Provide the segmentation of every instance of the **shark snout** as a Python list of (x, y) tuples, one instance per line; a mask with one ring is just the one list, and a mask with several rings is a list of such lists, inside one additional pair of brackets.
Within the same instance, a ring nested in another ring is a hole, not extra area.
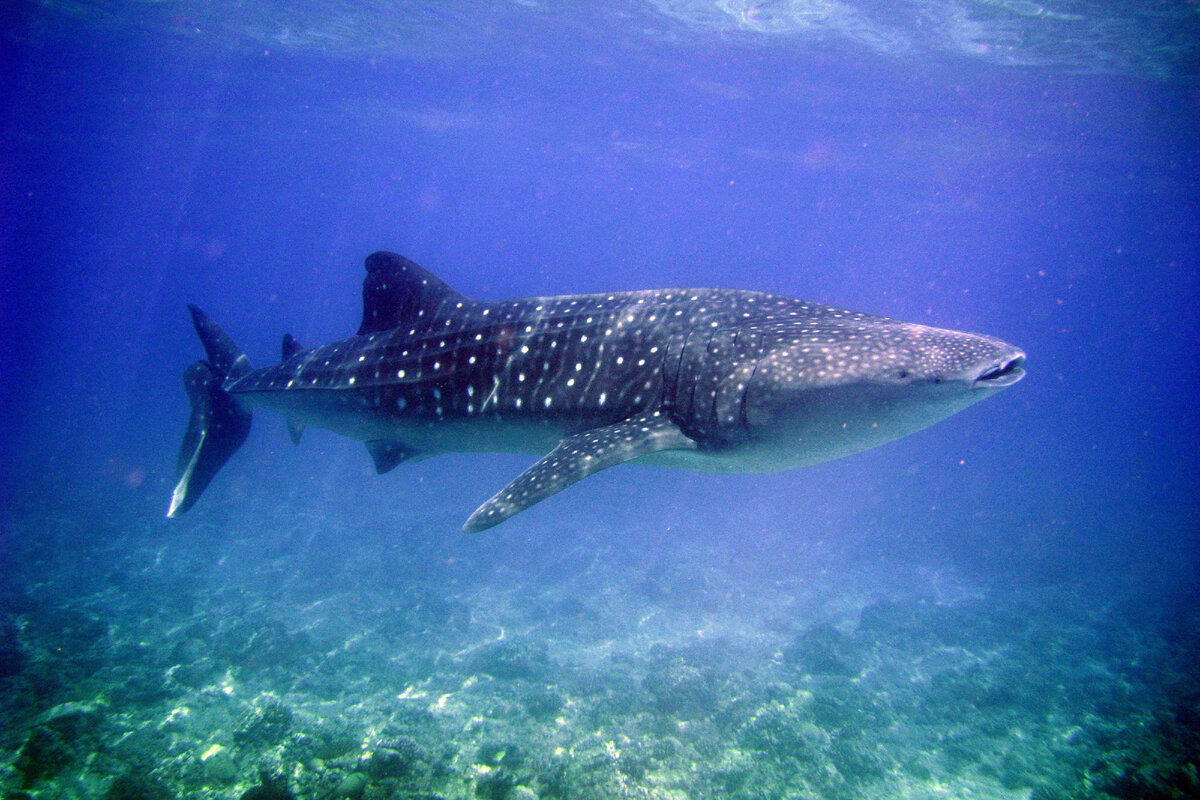
[(1001, 358), (984, 365), (972, 382), (972, 388), (989, 389), (996, 389), (1006, 387), (1016, 383), (1024, 377), (1025, 352), (1015, 348), (1010, 352), (1006, 354)]

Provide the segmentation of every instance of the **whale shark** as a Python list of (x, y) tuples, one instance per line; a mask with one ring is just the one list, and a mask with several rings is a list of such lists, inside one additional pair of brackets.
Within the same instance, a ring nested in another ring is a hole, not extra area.
[(255, 406), (281, 413), (295, 442), (306, 426), (317, 426), (364, 442), (377, 472), (438, 453), (506, 451), (545, 455), (475, 510), (462, 527), (469, 532), (490, 528), (601, 469), (632, 461), (674, 468), (722, 472), (772, 472), (810, 465), (856, 453), (916, 432), (1022, 379), (1026, 353), (990, 336), (925, 326), (754, 291), (719, 289), (670, 289), (480, 301), (465, 296), (419, 265), (395, 253), (377, 252), (367, 257), (361, 325), (354, 337), (307, 349), (289, 334), (283, 337), (281, 363), (256, 370), (236, 343), (197, 306), (188, 306), (207, 359), (194, 362), (183, 375), (191, 410), (167, 517), (178, 517), (191, 507), (248, 435)]

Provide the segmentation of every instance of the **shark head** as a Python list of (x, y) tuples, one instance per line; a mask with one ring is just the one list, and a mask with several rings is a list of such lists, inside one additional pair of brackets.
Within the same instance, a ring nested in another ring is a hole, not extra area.
[(791, 461), (797, 465), (817, 463), (861, 451), (923, 429), (1022, 379), (1025, 352), (993, 337), (893, 321), (828, 320), (772, 347), (759, 359), (745, 387), (744, 424), (749, 442), (792, 453)]

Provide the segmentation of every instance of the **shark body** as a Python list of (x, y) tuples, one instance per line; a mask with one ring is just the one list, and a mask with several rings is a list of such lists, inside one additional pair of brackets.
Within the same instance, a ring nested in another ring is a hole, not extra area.
[(775, 471), (818, 463), (876, 446), (928, 426), (1022, 378), (1025, 353), (992, 337), (934, 328), (762, 293), (713, 289), (672, 289), (483, 302), (469, 299), (403, 256), (382, 252), (367, 257), (362, 324), (354, 337), (309, 349), (285, 335), (281, 364), (255, 370), (235, 343), (198, 308), (189, 307), (208, 360), (195, 362), (183, 375), (193, 409), (179, 458), (178, 477), (168, 517), (186, 512), (249, 433), (251, 407), (266, 407), (286, 416), (294, 441), (308, 424), (364, 441), (380, 474), (409, 459), (456, 451), (515, 451), (547, 454), (476, 510), (463, 526), (470, 532), (491, 527), (598, 470), (635, 459), (677, 468), (737, 472)]

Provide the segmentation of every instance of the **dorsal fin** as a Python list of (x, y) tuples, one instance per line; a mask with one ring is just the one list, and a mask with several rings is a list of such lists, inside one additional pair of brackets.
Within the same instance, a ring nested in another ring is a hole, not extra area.
[(365, 263), (367, 271), (363, 286), (363, 316), (358, 335), (390, 330), (399, 326), (423, 309), (432, 309), (445, 300), (468, 302), (466, 298), (434, 275), (409, 259), (394, 253), (379, 251), (368, 256)]
[(285, 333), (282, 341), (281, 352), (282, 360), (285, 361), (289, 359), (297, 353), (302, 352), (305, 348), (289, 333)]

